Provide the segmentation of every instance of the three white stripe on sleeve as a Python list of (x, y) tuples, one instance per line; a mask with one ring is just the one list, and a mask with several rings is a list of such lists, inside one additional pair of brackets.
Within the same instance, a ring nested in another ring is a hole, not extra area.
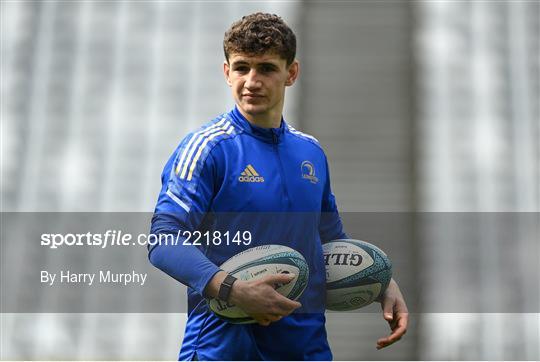
[(231, 134), (234, 128), (229, 121), (224, 118), (212, 126), (195, 133), (186, 146), (181, 156), (176, 169), (176, 175), (180, 174), (180, 178), (189, 181), (191, 180), (198, 161), (204, 149), (209, 142), (216, 137), (225, 134)]

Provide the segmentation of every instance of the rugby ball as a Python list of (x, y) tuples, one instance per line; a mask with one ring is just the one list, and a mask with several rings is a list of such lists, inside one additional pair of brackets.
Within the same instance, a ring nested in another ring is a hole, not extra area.
[(388, 286), (392, 276), (392, 264), (386, 254), (380, 249), (368, 242), (350, 239), (338, 239), (323, 244), (323, 249), (326, 272), (326, 309), (337, 311), (347, 311), (361, 308), (368, 305), (382, 295)]
[[(300, 253), (293, 249), (282, 245), (275, 245), (269, 244), (248, 249), (232, 257), (222, 264), (220, 268), (240, 280), (246, 281), (259, 279), (267, 275), (284, 273), (287, 274), (294, 274), (295, 278), (287, 284), (276, 286), (276, 291), (290, 299), (295, 300), (300, 297), (307, 285), (309, 276), (309, 268), (304, 257)], [(215, 298), (208, 300), (209, 308), (219, 317), (231, 323), (242, 324), (255, 323), (256, 321), (245, 313), (238, 307)]]

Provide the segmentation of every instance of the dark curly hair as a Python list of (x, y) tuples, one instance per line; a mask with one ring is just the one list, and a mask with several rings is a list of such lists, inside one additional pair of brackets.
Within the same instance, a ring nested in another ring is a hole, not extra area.
[(284, 58), (289, 66), (295, 60), (296, 50), (296, 36), (284, 21), (278, 15), (258, 12), (253, 14), (245, 16), (231, 25), (230, 29), (226, 31), (223, 43), (224, 52), (227, 63), (229, 60), (229, 55), (233, 53), (239, 53), (249, 55), (261, 55), (265, 53), (274, 53)]

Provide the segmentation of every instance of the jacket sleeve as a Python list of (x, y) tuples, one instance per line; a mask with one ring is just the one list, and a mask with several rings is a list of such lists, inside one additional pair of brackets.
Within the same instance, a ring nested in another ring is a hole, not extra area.
[[(207, 284), (220, 269), (206, 257), (202, 251), (196, 246), (182, 244), (186, 239), (182, 232), (186, 231), (192, 232), (199, 227), (206, 213), (209, 209), (214, 195), (215, 181), (215, 166), (213, 158), (209, 153), (202, 159), (196, 159), (187, 152), (190, 136), (187, 136), (182, 142), (165, 166), (162, 175), (162, 186), (152, 220), (150, 233), (155, 235), (154, 240), (165, 239), (161, 236), (170, 235), (174, 243), (157, 243), (149, 246), (149, 260), (155, 266), (180, 282), (192, 288), (202, 295)], [(192, 162), (196, 162), (192, 175), (189, 173)]]
[(348, 238), (347, 234), (343, 231), (343, 227), (334, 196), (331, 190), (330, 174), (328, 162), (325, 155), (326, 165), (326, 172), (325, 183), (323, 193), (323, 198), (321, 208), (321, 215), (319, 227), (319, 232), (322, 243), (329, 241), (339, 239), (344, 239)]

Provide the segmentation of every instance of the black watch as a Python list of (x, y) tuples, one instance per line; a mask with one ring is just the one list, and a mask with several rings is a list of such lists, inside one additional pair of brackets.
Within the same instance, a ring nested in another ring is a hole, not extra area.
[(221, 284), (218, 293), (218, 299), (219, 299), (227, 303), (232, 289), (232, 286), (237, 279), (231, 275), (227, 275)]

